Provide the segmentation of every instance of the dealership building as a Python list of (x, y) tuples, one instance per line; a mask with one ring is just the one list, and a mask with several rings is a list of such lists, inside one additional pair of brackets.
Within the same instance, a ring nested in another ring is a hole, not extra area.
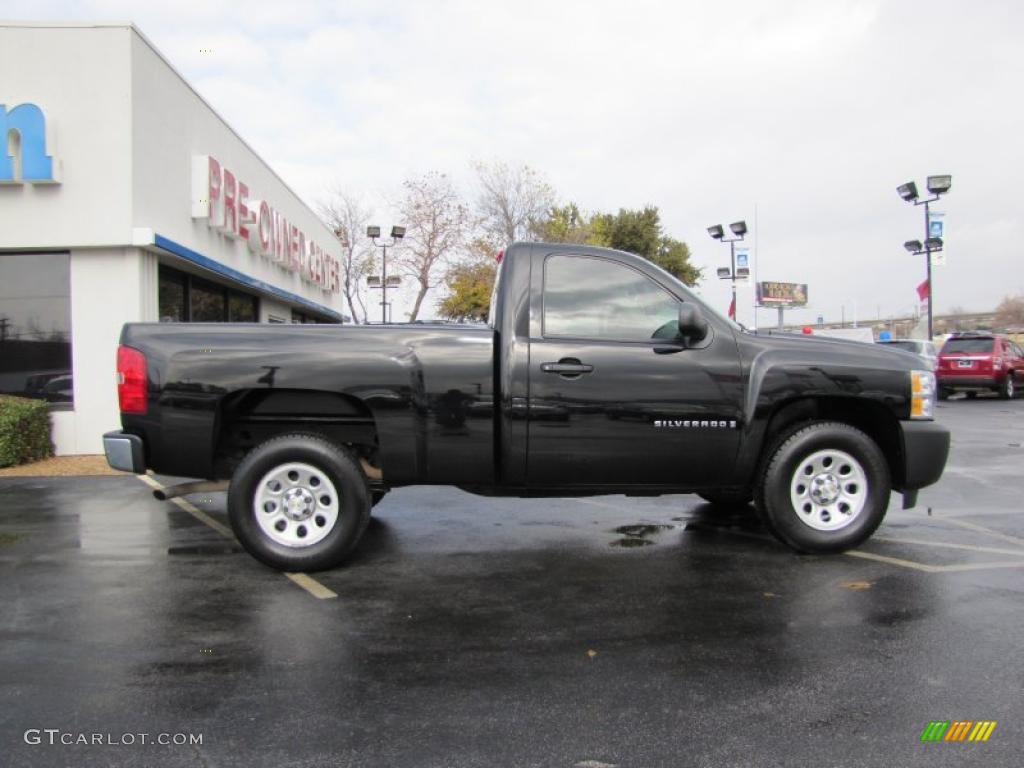
[(102, 453), (101, 434), (119, 426), (114, 375), (115, 353), (121, 326), (127, 322), (341, 322), (344, 318), (339, 289), (340, 244), (332, 232), (186, 81), (138, 30), (130, 25), (0, 24), (0, 287), (0, 393), (43, 398), (51, 403), (54, 444), (58, 454)]

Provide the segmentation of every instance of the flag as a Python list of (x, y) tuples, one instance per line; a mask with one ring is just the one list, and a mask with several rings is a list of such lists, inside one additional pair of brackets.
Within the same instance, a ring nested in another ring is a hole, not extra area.
[(927, 279), (920, 284), (916, 288), (919, 299), (922, 302), (928, 301), (930, 297), (930, 287)]
[(735, 321), (736, 317), (736, 300), (734, 295), (729, 306), (728, 314), (729, 318)]

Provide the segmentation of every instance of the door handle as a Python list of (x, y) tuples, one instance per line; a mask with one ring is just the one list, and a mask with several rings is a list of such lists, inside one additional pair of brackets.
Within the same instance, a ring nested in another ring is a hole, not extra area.
[(540, 367), (542, 372), (549, 373), (555, 373), (567, 377), (577, 377), (583, 374), (593, 372), (593, 366), (579, 362), (581, 361), (571, 358), (565, 358), (557, 362), (542, 363)]

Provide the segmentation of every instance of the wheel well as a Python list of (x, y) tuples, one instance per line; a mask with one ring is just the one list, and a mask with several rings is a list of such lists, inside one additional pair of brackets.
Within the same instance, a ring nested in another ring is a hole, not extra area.
[(222, 399), (217, 417), (214, 462), (214, 473), (217, 478), (230, 478), (242, 458), (255, 446), (277, 435), (298, 432), (320, 435), (333, 443), (351, 448), (357, 456), (375, 467), (380, 467), (378, 435), (373, 415), (364, 403), (357, 398), (329, 391), (288, 389), (249, 389), (232, 392)]
[(767, 459), (767, 453), (781, 435), (807, 422), (825, 420), (844, 423), (861, 430), (874, 440), (886, 458), (894, 488), (901, 488), (903, 481), (903, 450), (899, 422), (895, 415), (882, 404), (861, 398), (847, 397), (820, 397), (798, 399), (781, 405), (773, 414), (766, 429), (762, 459)]

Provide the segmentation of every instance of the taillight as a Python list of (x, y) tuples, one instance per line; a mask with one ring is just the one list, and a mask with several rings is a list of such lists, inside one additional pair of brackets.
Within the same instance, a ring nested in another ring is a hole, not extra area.
[(147, 410), (147, 376), (145, 356), (142, 352), (133, 348), (121, 345), (118, 349), (117, 356), (117, 373), (119, 408), (122, 413), (145, 414)]

